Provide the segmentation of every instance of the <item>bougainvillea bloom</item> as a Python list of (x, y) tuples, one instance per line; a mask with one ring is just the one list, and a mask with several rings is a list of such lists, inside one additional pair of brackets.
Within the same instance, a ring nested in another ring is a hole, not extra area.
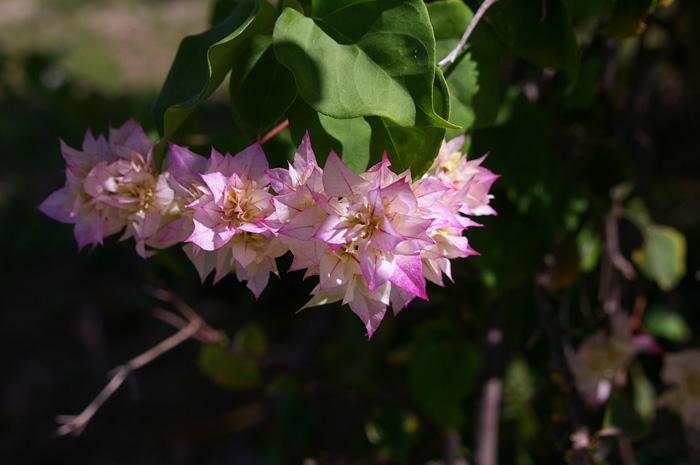
[(173, 177), (177, 190), (188, 202), (187, 207), (190, 211), (183, 217), (191, 219), (191, 228), (185, 221), (178, 226), (184, 231), (192, 231), (185, 241), (193, 244), (185, 250), (203, 279), (215, 269), (214, 282), (218, 281), (234, 269), (240, 281), (245, 281), (257, 298), (267, 284), (270, 272), (278, 273), (274, 259), (287, 251), (264, 222), (274, 212), (269, 191), (269, 184), (265, 175), (268, 165), (261, 147), (256, 143), (234, 156), (228, 154), (222, 155), (214, 150), (205, 165), (202, 158), (181, 147), (171, 146), (173, 162), (177, 172)]
[(451, 279), (451, 259), (475, 254), (463, 232), (469, 227), (478, 225), (467, 216), (492, 214), (490, 187), (497, 176), (481, 166), (484, 158), (468, 161), (459, 151), (463, 137), (444, 143), (430, 172), (414, 183), (409, 170), (399, 174), (392, 172), (387, 156), (363, 173), (355, 173), (332, 150), (323, 169), (318, 165), (307, 133), (287, 168), (270, 169), (259, 142), (233, 156), (213, 151), (208, 159), (172, 143), (162, 173), (155, 170), (152, 154), (153, 145), (138, 124), (130, 120), (122, 127), (96, 139), (88, 131), (81, 152), (61, 144), (66, 164), (66, 185), (49, 196), (38, 208), (52, 218), (75, 225), (75, 234), (80, 248), (89, 243), (102, 243), (103, 238), (125, 228), (124, 238), (135, 237), (137, 252), (145, 258), (151, 252), (145, 247), (162, 248), (184, 241), (184, 249), (203, 280), (214, 271), (214, 284), (232, 271), (258, 297), (268, 283), (270, 273), (278, 274), (275, 259), (287, 251), (293, 254), (292, 270), (305, 270), (305, 278), (318, 276), (318, 282), (306, 307), (341, 301), (361, 318), (370, 337), (377, 328), (390, 304), (395, 314), (416, 297), (427, 300), (426, 279), (441, 286), (443, 274)]
[[(477, 210), (487, 215), (490, 197), (471, 191), (472, 187), (490, 186), (495, 178), (488, 170), (467, 165), (464, 155), (460, 154), (454, 172), (459, 174), (459, 183), (450, 178), (447, 184), (433, 173), (412, 184), (410, 171), (400, 174), (392, 173), (387, 157), (363, 173), (357, 174), (344, 164), (335, 153), (331, 152), (323, 169), (317, 165), (307, 135), (304, 139), (288, 169), (269, 170), (268, 177), (273, 187), (280, 195), (274, 197), (275, 214), (271, 216), (276, 224), (277, 233), (295, 255), (294, 269), (306, 268), (306, 277), (319, 275), (319, 285), (311, 292), (314, 296), (305, 307), (342, 300), (361, 318), (370, 336), (376, 330), (390, 304), (396, 314), (415, 297), (427, 299), (425, 279), (442, 284), (442, 273), (450, 275), (449, 259), (474, 254), (462, 232), (468, 227), (477, 224), (462, 215)], [(470, 195), (484, 203), (487, 208), (466, 208)]]
[(155, 171), (152, 156), (153, 144), (135, 121), (129, 120), (120, 129), (111, 129), (107, 140), (101, 134), (96, 140), (88, 130), (84, 140), (82, 152), (61, 144), (62, 152), (66, 162), (66, 186), (51, 194), (38, 208), (50, 217), (60, 221), (75, 224), (75, 235), (80, 249), (91, 243), (103, 244), (103, 238), (127, 228), (122, 240), (133, 236), (137, 243), (136, 249), (141, 256), (147, 256), (146, 245), (158, 247), (158, 235), (165, 232), (164, 226), (178, 217), (178, 206), (173, 202), (174, 194), (168, 185), (167, 174), (160, 174)]

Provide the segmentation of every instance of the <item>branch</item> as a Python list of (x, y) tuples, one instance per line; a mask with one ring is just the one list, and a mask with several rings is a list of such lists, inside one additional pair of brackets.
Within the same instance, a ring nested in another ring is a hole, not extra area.
[(485, 0), (480, 6), (479, 8), (468, 25), (462, 37), (456, 47), (443, 59), (438, 63), (438, 67), (442, 68), (448, 64), (454, 63), (459, 53), (463, 51), (466, 45), (466, 41), (473, 31), (479, 21), (491, 5), (499, 0)]
[[(172, 314), (161, 309), (157, 309), (157, 315), (162, 319), (181, 329), (179, 331), (145, 352), (112, 370), (112, 378), (109, 382), (88, 406), (78, 415), (58, 415), (55, 421), (61, 425), (56, 431), (58, 435), (63, 436), (69, 434), (76, 436), (80, 434), (105, 401), (116, 391), (131, 372), (145, 365), (192, 337), (208, 342), (212, 342), (223, 337), (221, 333), (210, 328), (192, 309), (179, 299), (175, 299), (176, 304), (184, 315), (188, 318), (188, 322)], [(158, 290), (170, 299), (174, 299), (173, 295), (163, 290)], [(171, 315), (165, 318), (165, 314)]]

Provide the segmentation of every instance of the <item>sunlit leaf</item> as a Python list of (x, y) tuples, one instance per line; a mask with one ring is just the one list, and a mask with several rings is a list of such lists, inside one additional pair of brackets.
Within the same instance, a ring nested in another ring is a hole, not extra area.
[[(389, 158), (392, 163), (392, 169), (399, 174), (409, 168), (414, 179), (423, 175), (430, 167), (436, 157), (445, 135), (445, 129), (431, 126), (426, 116), (419, 112), (419, 116), (415, 127), (404, 127), (396, 125), (386, 118), (371, 117), (367, 118), (372, 128), (370, 152), (372, 155), (386, 151)], [(435, 68), (434, 106), (438, 113), (448, 117), (450, 110), (450, 100), (446, 82), (440, 70)]]
[(273, 34), (275, 51), (279, 60), (292, 71), (302, 96), (309, 105), (325, 115), (340, 119), (372, 115), (389, 119), (398, 125), (415, 126), (422, 113), (431, 125), (439, 127), (454, 127), (436, 113), (432, 105), (432, 99), (435, 58), (435, 44), (426, 9), (422, 1), (416, 0), (338, 1), (320, 0), (313, 3), (312, 17), (307, 17), (292, 8), (285, 9), (276, 23)]
[(346, 119), (337, 119), (321, 114), (308, 105), (302, 98), (298, 98), (289, 110), (289, 125), (294, 143), (298, 145), (308, 130), (314, 152), (319, 163), (323, 166), (331, 149), (335, 151), (348, 166), (357, 172), (361, 172), (381, 159), (381, 154), (376, 154), (371, 161), (370, 148), (371, 129), (368, 122), (362, 117)]
[[(479, 89), (477, 64), (472, 59), (470, 53), (459, 55), (456, 61), (445, 69), (445, 77), (450, 90), (450, 98), (451, 108), (450, 121), (462, 127), (462, 129), (447, 130), (447, 138), (450, 139), (464, 132), (474, 123), (475, 117), (472, 100)], [(446, 1), (434, 2), (427, 5), (436, 40), (436, 50), (438, 58), (445, 57), (456, 46), (470, 21), (473, 15), (471, 11), (464, 3), (458, 0), (448, 0)]]
[[(320, 163), (324, 162), (331, 148), (337, 152), (345, 163), (357, 172), (363, 171), (381, 160), (382, 154), (386, 151), (395, 172), (400, 173), (410, 168), (414, 178), (422, 175), (432, 164), (444, 139), (445, 129), (419, 125), (426, 119), (420, 118), (417, 127), (401, 127), (385, 118), (373, 117), (342, 119), (333, 118), (317, 112), (299, 97), (289, 111), (290, 128), (295, 142), (299, 142), (308, 129), (313, 148)], [(449, 99), (446, 84), (440, 71), (436, 68), (434, 96), (436, 110), (443, 115), (449, 115)]]
[(152, 108), (152, 117), (162, 137), (154, 149), (157, 156), (162, 155), (168, 141), (189, 114), (219, 86), (233, 65), (241, 48), (252, 35), (271, 28), (277, 15), (276, 9), (265, 0), (254, 1), (250, 0), (239, 3), (228, 17), (203, 33), (183, 39), (162, 89)]

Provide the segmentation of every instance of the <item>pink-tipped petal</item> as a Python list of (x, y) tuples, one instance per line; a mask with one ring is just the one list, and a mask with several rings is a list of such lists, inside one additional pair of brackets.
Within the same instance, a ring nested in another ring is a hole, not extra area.
[(324, 189), (327, 195), (341, 197), (350, 197), (357, 191), (361, 191), (368, 183), (345, 164), (341, 160), (335, 152), (331, 151), (326, 162), (323, 173), (323, 181)]

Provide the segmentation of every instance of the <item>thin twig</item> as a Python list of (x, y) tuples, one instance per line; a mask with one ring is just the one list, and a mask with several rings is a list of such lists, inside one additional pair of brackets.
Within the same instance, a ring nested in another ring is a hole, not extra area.
[(266, 142), (287, 127), (289, 123), (289, 122), (288, 118), (281, 123), (269, 132), (264, 136), (263, 137), (260, 142), (262, 144)]
[(223, 332), (212, 328), (184, 301), (175, 294), (161, 287), (148, 287), (146, 291), (156, 298), (172, 304), (187, 320), (186, 321), (176, 315), (161, 308), (156, 308), (153, 312), (156, 317), (166, 322), (179, 329), (185, 328), (189, 321), (200, 320), (200, 327), (197, 333), (192, 336), (194, 338), (202, 342), (209, 343), (215, 343), (220, 341), (226, 336)]
[(76, 416), (64, 415), (59, 415), (54, 419), (61, 425), (57, 430), (58, 435), (63, 436), (70, 433), (76, 436), (80, 434), (92, 417), (106, 400), (117, 390), (128, 375), (129, 369), (123, 366), (119, 366), (116, 370), (115, 374), (108, 384), (103, 389), (90, 404), (86, 407), (82, 413)]
[(487, 0), (482, 3), (470, 22), (462, 37), (456, 47), (443, 59), (438, 63), (438, 67), (442, 68), (448, 64), (454, 63), (459, 53), (463, 51), (466, 45), (466, 41), (471, 34), (481, 18), (492, 4), (499, 0)]
[(112, 378), (109, 382), (88, 406), (78, 415), (58, 415), (55, 421), (61, 425), (57, 430), (57, 434), (61, 436), (69, 434), (76, 436), (80, 434), (105, 401), (118, 389), (129, 374), (152, 361), (188, 339), (196, 336), (207, 343), (222, 337), (221, 333), (210, 328), (190, 307), (167, 291), (160, 289), (158, 291), (160, 296), (174, 303), (182, 313), (189, 321), (187, 322), (172, 314), (161, 309), (157, 313), (158, 317), (180, 328), (179, 331), (145, 352), (112, 370)]

